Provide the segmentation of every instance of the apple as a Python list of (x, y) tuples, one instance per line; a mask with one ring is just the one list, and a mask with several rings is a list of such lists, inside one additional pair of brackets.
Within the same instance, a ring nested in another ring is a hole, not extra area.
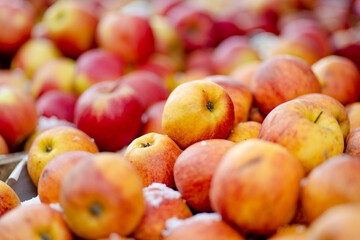
[(15, 53), (22, 44), (29, 39), (32, 27), (35, 23), (35, 11), (32, 5), (25, 1), (15, 0), (13, 1), (0, 1), (0, 8), (1, 9), (0, 16), (0, 25), (2, 26), (0, 38), (0, 53), (10, 55)]
[(200, 48), (213, 47), (216, 45), (216, 41), (215, 28), (214, 21), (210, 15), (204, 11), (198, 9), (190, 4), (183, 3), (177, 5), (173, 7), (167, 12), (166, 16), (169, 21), (174, 27), (179, 36), (181, 42), (184, 47), (185, 51), (189, 51), (194, 50)]
[(16, 53), (13, 58), (11, 62), (11, 68), (15, 69), (18, 68), (22, 69), (28, 78), (30, 79), (37, 70), (41, 66), (49, 61), (49, 60), (60, 57), (61, 55), (60, 51), (57, 48), (52, 41), (42, 38), (35, 39), (31, 39), (24, 43)]
[(226, 139), (234, 125), (234, 106), (230, 97), (226, 91), (217, 84), (209, 81), (198, 80), (182, 84), (173, 90), (167, 100), (163, 111), (162, 122), (163, 131), (183, 149), (198, 141), (215, 138)]
[(123, 60), (118, 56), (114, 54), (99, 48), (86, 51), (77, 58), (75, 68), (75, 73), (74, 86), (76, 91), (79, 95), (85, 91), (88, 88), (94, 84), (103, 81), (114, 81), (121, 77), (124, 73), (125, 69), (125, 65)]
[(4, 182), (0, 180), (0, 200), (1, 198), (0, 205), (0, 218), (6, 213), (10, 211), (21, 204), (20, 200), (17, 194), (9, 185)]
[(318, 22), (329, 32), (334, 32), (340, 30), (349, 28), (350, 23), (349, 18), (351, 7), (351, 1), (316, 1), (314, 7), (313, 12)]
[(269, 238), (267, 239), (270, 240), (306, 240), (307, 238), (307, 232), (308, 230), (306, 225), (297, 224), (293, 224), (285, 227), (279, 228), (277, 232)]
[(37, 125), (38, 120), (38, 116), (34, 99), (26, 92), (12, 86), (2, 85), (4, 86), (0, 86), (0, 134), (5, 140), (9, 148), (10, 152), (14, 152), (21, 148), (21, 145), (26, 138), (32, 133), (34, 132)]
[(172, 56), (168, 54), (157, 53), (153, 53), (146, 61), (138, 65), (135, 70), (146, 71), (151, 72), (158, 75), (159, 77), (163, 78), (163, 79), (166, 84), (166, 79), (170, 77), (178, 71), (180, 71), (183, 59), (180, 57), (176, 56)]
[(252, 94), (248, 88), (244, 85), (232, 78), (227, 76), (221, 75), (214, 75), (204, 78), (203, 80), (211, 81), (219, 85), (224, 88), (229, 95), (233, 103), (234, 107), (234, 113), (235, 117), (234, 124), (238, 124), (239, 122), (243, 122), (247, 121), (249, 114), (250, 109), (252, 105), (253, 98)]
[(350, 123), (350, 129), (349, 131), (350, 133), (357, 128), (359, 128), (360, 126), (360, 102), (356, 102), (354, 103), (345, 105), (345, 109)]
[(93, 154), (89, 152), (85, 151), (71, 151), (69, 152), (65, 152), (56, 156), (47, 163), (41, 172), (38, 184), (37, 191), (41, 202), (47, 204), (60, 202), (60, 190), (62, 182), (65, 176), (76, 164), (85, 159), (92, 158)]
[(356, 65), (349, 59), (345, 57), (332, 55), (321, 59), (312, 66), (313, 71), (319, 80), (322, 87), (322, 93), (330, 96), (336, 99), (343, 104), (349, 104), (358, 101), (360, 96), (360, 74), (358, 69)]
[(236, 143), (248, 140), (249, 139), (258, 138), (261, 127), (261, 123), (254, 121), (247, 121), (245, 122), (241, 122), (236, 125), (231, 132), (227, 140), (231, 141)]
[(166, 100), (162, 100), (164, 101), (159, 101), (149, 106), (142, 116), (143, 121), (143, 125), (142, 130), (140, 134), (140, 136), (152, 132), (160, 134), (164, 134), (163, 130), (162, 129), (162, 116)]
[(143, 189), (143, 193), (145, 201), (145, 212), (140, 222), (134, 231), (131, 236), (138, 240), (157, 240), (162, 239), (162, 231), (165, 229), (167, 220), (175, 217), (179, 219), (185, 219), (190, 217), (193, 215), (189, 208), (185, 202), (182, 198), (180, 193), (168, 187), (164, 184), (154, 183), (149, 186)]
[(308, 222), (312, 222), (328, 209), (334, 206), (346, 203), (353, 202), (360, 203), (360, 177), (358, 173), (360, 167), (360, 163), (358, 159), (349, 155), (338, 155), (329, 159), (313, 170), (306, 179), (305, 184), (302, 188), (302, 193), (301, 202), (305, 216)]
[(92, 86), (88, 89), (79, 97), (75, 106), (75, 112), (74, 121), (77, 127), (93, 138), (102, 151), (116, 151), (127, 145), (137, 137), (140, 131), (141, 125), (141, 117), (144, 111), (144, 110), (138, 97), (133, 89), (127, 85), (122, 84), (118, 81), (103, 81)]
[(93, 153), (95, 153), (99, 151), (97, 146), (95, 142), (86, 134), (82, 131), (73, 127), (63, 126), (57, 126), (45, 130), (37, 136), (31, 145), (28, 154), (27, 169), (30, 177), (35, 186), (38, 186), (40, 175), (43, 169), (48, 162), (56, 156), (66, 152), (75, 151), (87, 151)]
[(260, 59), (257, 52), (251, 46), (248, 38), (244, 36), (232, 36), (222, 41), (215, 49), (214, 48), (212, 59), (215, 65), (215, 69), (217, 74), (228, 75), (237, 68), (243, 65), (253, 61), (259, 61)]
[(54, 116), (59, 119), (65, 120), (69, 122), (73, 122), (74, 118), (74, 110), (77, 99), (77, 97), (75, 94), (58, 90), (50, 90), (45, 93), (38, 98), (36, 102), (37, 111), (40, 116), (50, 117)]
[(275, 108), (265, 119), (260, 130), (259, 137), (261, 139), (279, 144), (285, 147), (293, 153), (302, 164), (307, 173), (330, 157), (343, 153), (344, 147), (344, 138), (340, 127), (334, 116), (318, 104), (312, 101), (303, 99), (295, 99), (282, 104)]
[(119, 234), (112, 233), (108, 236), (110, 237), (100, 238), (95, 239), (98, 240), (136, 240), (133, 238), (124, 237), (117, 235)]
[(130, 87), (134, 90), (144, 109), (147, 109), (151, 105), (159, 101), (166, 100), (169, 95), (169, 92), (163, 80), (157, 75), (151, 72), (147, 71), (136, 70), (126, 75), (119, 80), (122, 84)]
[(115, 153), (99, 153), (94, 155), (93, 158), (87, 158), (75, 165), (66, 175), (63, 180), (60, 191), (60, 204), (64, 211), (66, 222), (72, 232), (80, 238), (89, 239), (108, 237), (112, 233), (116, 233), (121, 236), (125, 236), (133, 232), (138, 224), (139, 224), (144, 213), (145, 206), (142, 191), (142, 181), (135, 168), (128, 162), (119, 155)]
[(75, 63), (72, 59), (66, 58), (57, 58), (48, 61), (41, 66), (34, 74), (31, 81), (30, 92), (33, 97), (37, 99), (43, 94), (51, 90), (59, 90), (71, 93), (74, 92), (73, 87), (74, 86), (73, 81), (74, 75)]
[(212, 59), (213, 50), (210, 48), (201, 48), (193, 51), (187, 54), (185, 60), (185, 67), (186, 71), (195, 71), (204, 72), (208, 74), (208, 75), (212, 75), (215, 74), (215, 67), (214, 63)]
[(25, 75), (23, 71), (20, 69), (1, 69), (0, 72), (0, 86), (3, 85), (11, 85), (17, 87), (22, 90), (24, 91), (28, 91), (29, 80), (28, 79)]
[(191, 145), (182, 152), (177, 159), (174, 166), (174, 176), (176, 187), (191, 208), (198, 212), (210, 212), (212, 211), (209, 198), (210, 184), (214, 173), (222, 158), (228, 150), (235, 145), (233, 142), (222, 139), (212, 139), (204, 141), (198, 142)]
[(106, 14), (101, 18), (98, 26), (96, 35), (99, 46), (108, 51), (118, 55), (127, 63), (138, 63), (143, 62), (155, 51), (155, 41), (153, 32), (150, 25), (149, 20), (142, 17), (119, 12), (117, 13), (110, 13)]
[(154, 133), (148, 133), (133, 140), (126, 149), (124, 154), (124, 158), (132, 163), (138, 171), (143, 183), (145, 187), (155, 182), (166, 184), (169, 188), (174, 188), (174, 182), (173, 169), (176, 160), (182, 151), (174, 141), (166, 135)]
[(334, 98), (324, 94), (314, 93), (312, 94), (306, 94), (299, 97), (297, 98), (300, 99), (305, 99), (310, 100), (315, 102), (325, 109), (335, 117), (342, 131), (344, 139), (346, 139), (349, 133), (350, 125), (350, 123), (344, 106), (338, 101)]
[(215, 37), (216, 35), (217, 43), (223, 42), (222, 41), (229, 37), (239, 35), (243, 35), (244, 33), (231, 18), (227, 17), (228, 14), (224, 14), (224, 16), (220, 16), (214, 19)]
[(9, 153), (9, 149), (7, 144), (4, 138), (0, 135), (0, 155), (5, 155)]
[(253, 61), (246, 64), (242, 65), (241, 65), (233, 70), (230, 74), (230, 78), (231, 77), (243, 84), (250, 89), (251, 89), (251, 84), (252, 78), (257, 68), (260, 66), (261, 62), (262, 61)]
[(77, 1), (57, 1), (48, 8), (44, 13), (42, 21), (48, 33), (49, 38), (53, 41), (63, 54), (68, 57), (75, 58), (85, 51), (95, 46), (95, 34), (98, 21), (98, 18), (87, 4)]
[(300, 191), (300, 182), (304, 175), (303, 169), (300, 163), (292, 153), (285, 148), (277, 144), (257, 139), (251, 139), (237, 144), (225, 154), (215, 172), (211, 183), (210, 194), (210, 200), (212, 208), (216, 211), (220, 213), (224, 220), (234, 225), (245, 233), (266, 234), (272, 233), (280, 227), (289, 223), (295, 215)]
[(175, 218), (169, 219), (166, 223), (167, 229), (163, 232), (164, 240), (179, 240), (186, 239), (209, 240), (245, 240), (245, 238), (237, 231), (226, 222), (222, 219), (220, 215), (216, 213), (199, 213), (191, 217), (183, 220)]
[(352, 131), (351, 131), (346, 140), (346, 146), (345, 153), (355, 157), (360, 157), (360, 149), (359, 145), (360, 137), (360, 128), (357, 128)]
[(260, 111), (258, 107), (257, 108), (255, 103), (253, 103), (253, 105), (251, 109), (250, 108), (249, 119), (247, 120), (251, 121), (255, 121), (261, 123), (264, 121), (265, 117)]
[(66, 224), (62, 213), (45, 204), (34, 204), (30, 205), (17, 207), (4, 215), (0, 219), (0, 239), (4, 240), (31, 239), (54, 239), (73, 240), (74, 238)]
[(287, 55), (280, 55), (268, 59), (262, 62), (255, 72), (251, 84), (251, 90), (254, 96), (256, 104), (262, 114), (267, 115), (273, 109), (280, 104), (293, 99), (299, 96), (310, 93), (321, 93), (321, 87), (319, 82), (314, 73), (313, 73), (309, 64), (303, 60), (299, 58)]

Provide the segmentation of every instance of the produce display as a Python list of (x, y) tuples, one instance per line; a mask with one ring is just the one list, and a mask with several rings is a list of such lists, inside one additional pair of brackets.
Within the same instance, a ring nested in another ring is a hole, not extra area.
[(7, 176), (0, 180), (0, 240), (268, 240), (360, 240), (360, 0), (85, 0), (0, 0), (0, 169), (9, 165), (11, 156), (23, 156), (19, 160), (34, 191), (34, 198), (24, 198), (19, 190), (12, 188)]

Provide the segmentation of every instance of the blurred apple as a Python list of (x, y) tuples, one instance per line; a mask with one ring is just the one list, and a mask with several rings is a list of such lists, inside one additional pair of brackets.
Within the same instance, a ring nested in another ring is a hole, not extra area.
[[(0, 200), (1, 198), (0, 205), (0, 218), (6, 213), (10, 211), (21, 204), (20, 200), (17, 194), (9, 185), (4, 182), (0, 180)], [(1, 147), (0, 149), (1, 151)]]
[(74, 76), (75, 62), (71, 59), (62, 57), (60, 58), (56, 58), (48, 61), (41, 66), (39, 68), (34, 74), (31, 81), (30, 92), (33, 97), (37, 99), (38, 98), (48, 91), (53, 90), (58, 90), (71, 93), (75, 91), (73, 89), (74, 85), (73, 80)]
[(164, 101), (159, 101), (149, 106), (142, 116), (143, 124), (142, 130), (140, 134), (140, 135), (144, 135), (152, 132), (160, 134), (164, 134), (162, 128), (162, 116), (166, 100), (162, 100)]
[(358, 173), (360, 168), (360, 161), (355, 157), (348, 155), (338, 155), (333, 157), (314, 169), (308, 176), (303, 187), (301, 200), (306, 219), (310, 222), (312, 222), (328, 209), (334, 206), (350, 202), (355, 202), (360, 203), (360, 177)]
[(31, 204), (33, 205), (20, 206), (7, 213), (0, 218), (0, 239), (5, 240), (35, 239), (52, 239), (73, 240), (74, 238), (66, 224), (62, 213), (45, 204)]
[(124, 237), (132, 232), (140, 222), (143, 215), (145, 206), (142, 191), (142, 182), (135, 168), (128, 162), (119, 155), (115, 153), (98, 153), (92, 158), (85, 159), (72, 168), (64, 178), (60, 190), (60, 204), (64, 211), (65, 217), (67, 224), (74, 234), (82, 238), (89, 239), (99, 238), (108, 236), (112, 233), (116, 233)]
[(15, 151), (20, 150), (22, 142), (34, 131), (37, 125), (38, 117), (36, 107), (34, 99), (27, 93), (15, 87), (11, 86), (4, 85), (0, 87), (0, 134), (5, 140), (11, 152)]
[(133, 140), (128, 146), (124, 154), (124, 158), (132, 163), (138, 171), (142, 179), (143, 184), (145, 187), (155, 182), (166, 184), (169, 188), (174, 188), (174, 181), (173, 170), (176, 159), (180, 155), (182, 151), (172, 139), (165, 135), (154, 133), (148, 133)]
[(302, 225), (296, 224), (294, 225), (290, 225), (285, 227), (279, 228), (277, 232), (269, 238), (267, 239), (270, 240), (307, 240), (307, 232), (308, 230), (306, 225)]
[(131, 235), (138, 240), (158, 240), (163, 239), (161, 235), (166, 226), (166, 222), (167, 220), (175, 217), (179, 219), (185, 219), (192, 216), (192, 213), (189, 208), (185, 202), (182, 198), (180, 193), (170, 188), (163, 184), (154, 183), (149, 186), (143, 189), (143, 193), (145, 201), (145, 212), (140, 222), (134, 231)]
[(234, 106), (230, 97), (224, 89), (217, 84), (209, 81), (198, 80), (182, 84), (172, 91), (165, 105), (162, 118), (162, 125), (164, 133), (168, 135), (172, 139), (183, 149), (198, 141), (215, 138), (227, 138), (234, 124)]
[(346, 140), (346, 146), (345, 153), (355, 157), (360, 157), (360, 144), (359, 146), (360, 140), (360, 128), (357, 128), (352, 131), (351, 131)]
[(74, 118), (74, 110), (77, 99), (76, 95), (68, 92), (64, 92), (59, 90), (50, 90), (45, 93), (37, 99), (36, 104), (37, 111), (40, 116), (50, 117), (54, 116), (59, 119), (65, 120), (69, 122), (73, 122)]
[(130, 87), (134, 90), (144, 109), (147, 109), (151, 105), (159, 101), (166, 100), (169, 94), (169, 92), (163, 80), (157, 75), (151, 72), (147, 71), (141, 71), (137, 70), (139, 71), (134, 71), (126, 75), (119, 80), (122, 84)]
[(80, 130), (72, 127), (64, 126), (56, 126), (58, 127), (53, 127), (46, 130), (41, 133), (36, 137), (31, 146), (28, 154), (27, 169), (30, 177), (35, 186), (38, 186), (40, 175), (43, 169), (48, 162), (56, 156), (66, 152), (75, 151), (87, 151), (93, 153), (95, 153), (99, 151), (97, 146), (91, 138), (86, 134)]
[(245, 32), (241, 30), (233, 20), (234, 19), (229, 19), (225, 14), (225, 17), (219, 17), (214, 19), (214, 21), (215, 35), (217, 40), (217, 44), (228, 38), (232, 36), (243, 35), (244, 33)]
[(123, 13), (108, 13), (101, 18), (97, 30), (97, 42), (102, 48), (120, 56), (125, 62), (136, 63), (144, 62), (155, 50), (155, 41), (153, 32), (150, 25), (149, 20), (142, 17)]
[(262, 61), (253, 61), (246, 64), (242, 65), (237, 68), (236, 68), (230, 73), (230, 77), (231, 77), (243, 84), (250, 89), (251, 89), (251, 82), (254, 74), (258, 67), (260, 66), (261, 62)]
[(239, 143), (229, 150), (224, 156), (213, 176), (210, 191), (210, 200), (212, 208), (216, 211), (220, 213), (224, 220), (236, 226), (245, 233), (268, 234), (272, 233), (282, 226), (289, 223), (295, 215), (300, 191), (300, 182), (304, 174), (302, 166), (292, 153), (280, 145), (265, 141), (256, 139), (252, 139)]
[(175, 163), (174, 170), (174, 175), (176, 187), (191, 208), (199, 212), (210, 212), (212, 211), (209, 198), (210, 185), (213, 175), (223, 156), (229, 149), (235, 145), (234, 143), (223, 139), (213, 139), (209, 140), (198, 142), (191, 145), (180, 154)]
[(52, 41), (42, 38), (36, 39), (31, 39), (22, 45), (13, 58), (11, 62), (11, 68), (18, 68), (22, 69), (28, 78), (30, 79), (33, 75), (43, 64), (47, 63), (50, 59), (58, 58), (61, 54)]
[(255, 103), (254, 103), (250, 111), (249, 116), (249, 121), (255, 121), (261, 123), (264, 121), (265, 117), (260, 111), (258, 107), (257, 108)]
[(215, 65), (212, 59), (213, 50), (210, 48), (200, 48), (202, 49), (197, 49), (187, 54), (185, 60), (185, 69), (188, 71), (201, 71), (207, 73), (208, 75), (212, 75), (215, 74)]
[(344, 147), (344, 138), (340, 127), (334, 116), (315, 102), (303, 99), (295, 99), (282, 104), (275, 108), (265, 119), (260, 130), (259, 137), (261, 139), (279, 144), (285, 147), (293, 153), (302, 164), (307, 173), (330, 157), (343, 153)]
[(230, 226), (227, 222), (223, 221), (220, 215), (216, 213), (199, 213), (191, 217), (183, 220), (175, 218), (170, 219), (166, 222), (167, 230), (163, 231), (164, 240), (179, 240), (186, 239), (209, 240), (245, 240), (245, 238), (236, 230)]
[(349, 131), (350, 133), (357, 128), (359, 128), (360, 126), (360, 102), (356, 102), (354, 103), (345, 105), (345, 109), (350, 123), (350, 129)]
[(85, 51), (95, 46), (95, 34), (98, 21), (98, 17), (93, 13), (87, 4), (77, 1), (57, 1), (48, 8), (45, 12), (42, 20), (48, 33), (49, 38), (53, 41), (64, 55), (68, 57), (75, 58)]
[(9, 149), (7, 144), (4, 138), (0, 135), (0, 155), (4, 155), (9, 153)]
[(60, 190), (62, 182), (67, 173), (78, 163), (83, 160), (88, 158), (92, 158), (93, 154), (89, 152), (83, 151), (68, 151), (70, 152), (65, 152), (56, 156), (47, 163), (43, 169), (40, 176), (37, 191), (41, 202), (47, 204), (60, 202)]
[(212, 59), (215, 65), (215, 69), (217, 74), (221, 74), (226, 75), (230, 74), (235, 69), (243, 65), (253, 61), (259, 61), (260, 59), (257, 52), (251, 46), (248, 38), (244, 36), (232, 36), (222, 41), (222, 42), (214, 49)]
[(2, 26), (0, 37), (0, 51), (2, 54), (6, 54), (10, 55), (14, 54), (23, 43), (28, 40), (30, 36), (31, 30), (35, 22), (35, 11), (33, 7), (30, 3), (26, 1), (16, 0), (11, 1), (0, 1), (0, 26)]
[(258, 138), (261, 127), (261, 123), (253, 121), (247, 121), (245, 122), (241, 122), (236, 125), (231, 132), (227, 140), (237, 143), (240, 142), (250, 139), (254, 138)]
[(302, 59), (296, 57), (285, 55), (275, 56), (262, 62), (255, 72), (252, 80), (251, 89), (253, 93), (257, 107), (258, 107), (262, 114), (266, 115), (273, 109), (280, 104), (293, 99), (299, 96), (310, 93), (321, 93), (321, 88), (320, 83), (312, 71), (310, 65)]
[(3, 85), (10, 85), (18, 88), (24, 91), (28, 91), (29, 83), (29, 81), (22, 70), (18, 69), (0, 69), (0, 86)]
[(105, 81), (96, 84), (87, 89), (78, 99), (75, 108), (75, 115), (74, 120), (77, 127), (93, 138), (102, 151), (116, 151), (129, 144), (138, 136), (142, 125), (141, 118), (144, 110), (138, 97), (132, 88), (123, 84), (119, 81), (114, 82), (110, 81)]
[(349, 204), (344, 204), (337, 206), (331, 208), (324, 213), (316, 220), (310, 225), (308, 233), (308, 239), (321, 239), (344, 240), (342, 239), (351, 240), (356, 240), (360, 238), (360, 231), (357, 226), (360, 221), (360, 203), (351, 203)]
[(148, 71), (158, 75), (160, 77), (164, 79), (174, 74), (181, 69), (183, 60), (181, 57), (168, 55), (168, 54), (157, 53), (153, 53), (144, 63), (139, 64), (139, 66), (134, 70), (147, 71)]
[(125, 69), (125, 65), (122, 59), (118, 56), (114, 54), (99, 48), (95, 49), (92, 49), (85, 52), (78, 57), (76, 61), (75, 71), (75, 75), (74, 84), (75, 90), (79, 95), (85, 91), (88, 88), (94, 84), (103, 81), (114, 81), (121, 77), (124, 73)]
[(355, 102), (359, 100), (360, 94), (360, 75), (359, 71), (357, 67), (352, 61), (345, 57), (332, 55), (321, 59), (312, 66), (313, 71), (319, 80), (322, 87), (322, 93), (330, 96), (336, 99), (343, 104), (347, 104)]

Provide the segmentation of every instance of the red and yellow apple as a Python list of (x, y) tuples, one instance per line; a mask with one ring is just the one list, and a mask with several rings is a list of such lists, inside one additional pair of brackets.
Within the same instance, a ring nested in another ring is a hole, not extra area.
[(250, 89), (251, 89), (251, 82), (254, 74), (257, 68), (260, 66), (261, 62), (262, 61), (254, 61), (241, 65), (233, 70), (230, 74), (231, 77), (243, 84)]
[(356, 157), (360, 157), (360, 144), (359, 146), (360, 140), (360, 128), (358, 128), (351, 131), (346, 140), (346, 146), (345, 153)]
[(9, 153), (9, 149), (7, 144), (4, 138), (0, 135), (0, 155), (4, 155)]
[(236, 143), (248, 140), (249, 139), (258, 138), (261, 127), (261, 123), (253, 121), (246, 121), (248, 122), (243, 122), (239, 123), (234, 127), (229, 136), (227, 139), (228, 140)]
[(356, 102), (354, 103), (353, 103), (345, 105), (345, 109), (350, 123), (350, 128), (349, 132), (351, 133), (355, 129), (360, 127), (360, 102)]
[(164, 134), (162, 128), (162, 116), (166, 100), (162, 100), (164, 101), (159, 101), (151, 105), (144, 113), (142, 117), (143, 121), (143, 125), (142, 130), (140, 135), (144, 135), (148, 133), (154, 132), (155, 133)]
[(17, 194), (9, 185), (4, 182), (0, 180), (0, 218), (6, 213), (10, 211), (21, 204), (20, 200)]
[(284, 227), (280, 228), (279, 228), (277, 232), (269, 238), (267, 239), (270, 240), (306, 240), (307, 238), (307, 232), (308, 230), (306, 225), (295, 224)]

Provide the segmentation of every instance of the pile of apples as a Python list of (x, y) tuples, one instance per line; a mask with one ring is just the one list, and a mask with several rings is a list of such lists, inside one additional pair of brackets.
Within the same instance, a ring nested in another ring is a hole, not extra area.
[(109, 0), (0, 0), (0, 154), (26, 152), (28, 174), (36, 187), (38, 196), (35, 200), (21, 202), (16, 192), (4, 182), (0, 181), (0, 240), (39, 239), (43, 240), (94, 239), (176, 240), (180, 239), (205, 240), (233, 240), (258, 239), (281, 240), (360, 240), (360, 20), (360, 0), (269, 0), (257, 1), (249, 0), (195, 1), (173, 0), (131, 1)]

